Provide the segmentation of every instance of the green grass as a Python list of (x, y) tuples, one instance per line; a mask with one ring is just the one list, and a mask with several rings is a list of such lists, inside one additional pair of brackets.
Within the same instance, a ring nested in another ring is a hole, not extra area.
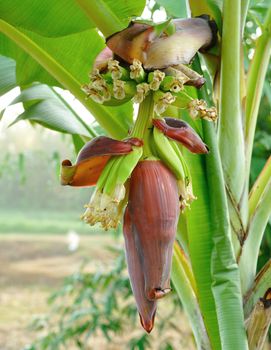
[(80, 214), (74, 212), (38, 211), (26, 211), (12, 210), (14, 211), (0, 210), (0, 233), (29, 233), (66, 234), (68, 231), (73, 230), (81, 234), (93, 234), (102, 231), (102, 229), (98, 227), (91, 227), (80, 220)]

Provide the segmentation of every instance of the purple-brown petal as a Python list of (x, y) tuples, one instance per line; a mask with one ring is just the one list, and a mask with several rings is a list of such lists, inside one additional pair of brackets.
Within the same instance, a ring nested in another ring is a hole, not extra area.
[(178, 119), (166, 117), (164, 120), (160, 119), (153, 119), (153, 125), (165, 134), (167, 137), (179, 142), (187, 148), (193, 153), (201, 154), (205, 154), (209, 152), (209, 150), (207, 146), (201, 139), (194, 129), (190, 127), (187, 123)]
[(152, 300), (160, 299), (170, 292), (170, 275), (173, 245), (175, 237), (179, 212), (179, 203), (177, 183), (176, 179), (167, 167), (160, 161), (156, 161), (146, 160), (139, 163), (132, 173), (130, 185), (128, 208), (132, 223), (131, 225), (137, 249), (140, 255), (140, 259), (144, 275), (145, 287), (145, 294), (147, 299)]
[(127, 28), (119, 32), (114, 34), (107, 39), (107, 45), (112, 51), (126, 62), (132, 63), (135, 58), (141, 61), (145, 69), (160, 69), (179, 64), (189, 64), (197, 52), (203, 49), (205, 50), (213, 46), (216, 40), (216, 29), (214, 25), (211, 25), (211, 21), (204, 17), (203, 18), (175, 19), (171, 21), (175, 28), (175, 32), (171, 35), (165, 32), (159, 34), (155, 32), (155, 27), (147, 24), (137, 23), (133, 23)]
[(136, 237), (133, 231), (132, 222), (128, 206), (125, 211), (123, 231), (125, 242), (126, 258), (128, 266), (130, 281), (132, 289), (136, 302), (140, 318), (140, 321), (144, 329), (149, 333), (150, 333), (153, 328), (156, 310), (156, 301), (151, 301), (146, 298), (145, 293), (144, 266), (142, 266), (138, 249), (136, 245)]
[(97, 69), (101, 72), (102, 72), (107, 69), (108, 60), (113, 59), (113, 55), (114, 55), (110, 48), (106, 46), (103, 50), (99, 53), (94, 62), (93, 69)]
[(78, 186), (80, 187), (91, 186), (95, 185), (101, 173), (110, 157), (113, 156), (124, 155), (129, 153), (133, 150), (133, 146), (142, 145), (142, 141), (138, 139), (133, 138), (122, 141), (115, 140), (104, 136), (94, 138), (90, 141), (82, 148), (74, 166), (69, 160), (65, 160), (62, 162), (61, 175), (61, 181), (62, 185)]
[(109, 48), (118, 56), (127, 62), (132, 64), (134, 59), (137, 59), (143, 62), (143, 53), (147, 46), (149, 42), (149, 34), (153, 31), (153, 27), (147, 24), (139, 23), (131, 23), (129, 27), (108, 37), (106, 43)]
[(77, 164), (81, 162), (97, 156), (102, 156), (109, 155), (107, 156), (129, 154), (132, 150), (132, 147), (134, 140), (133, 138), (131, 142), (130, 139), (123, 141), (116, 140), (105, 136), (99, 136), (86, 143), (78, 155), (76, 163)]

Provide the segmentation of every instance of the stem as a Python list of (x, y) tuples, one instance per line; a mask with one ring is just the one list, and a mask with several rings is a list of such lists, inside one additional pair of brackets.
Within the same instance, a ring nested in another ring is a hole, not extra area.
[(248, 8), (249, 8), (250, 0), (242, 0), (241, 3), (241, 35), (243, 36), (245, 24), (246, 24), (246, 20)]
[(111, 116), (104, 107), (97, 104), (86, 98), (85, 94), (81, 89), (81, 83), (77, 80), (62, 66), (50, 55), (22, 32), (4, 21), (0, 19), (0, 31), (19, 46), (22, 49), (26, 52), (33, 58), (57, 80), (77, 98), (95, 117), (98, 122), (108, 133), (117, 138), (123, 138), (127, 135), (127, 131), (123, 126), (121, 122)]
[(271, 50), (271, 8), (269, 8), (265, 21), (262, 27), (262, 35), (258, 39), (256, 45), (254, 56), (249, 68), (247, 84), (247, 92), (245, 114), (245, 134), (246, 150), (246, 154), (247, 182), (249, 176), (254, 137), (260, 102), (266, 74), (268, 66)]
[(210, 199), (210, 205), (213, 231), (213, 237), (214, 245), (212, 253), (211, 267), (212, 279), (212, 291), (214, 296), (217, 313), (222, 349), (248, 349), (247, 341), (244, 326), (244, 322), (239, 272), (233, 250), (230, 231), (230, 226), (227, 202), (220, 157), (216, 147), (216, 142), (215, 131), (213, 126), (204, 122), (203, 127), (204, 137), (211, 150), (213, 156), (207, 158), (206, 162), (207, 168), (207, 177), (209, 188), (216, 191), (209, 191)]
[(264, 344), (268, 331), (269, 327), (271, 323), (271, 307), (266, 306), (262, 300), (259, 300), (256, 304), (249, 319), (247, 327), (248, 340), (249, 344), (249, 350), (263, 350)]
[(271, 179), (271, 156), (270, 156), (261, 172), (253, 186), (250, 193), (249, 198), (249, 217), (251, 218), (254, 214), (256, 209), (260, 203), (261, 199), (262, 196), (270, 179)]
[(256, 182), (250, 200), (251, 214), (247, 237), (243, 246), (239, 264), (243, 293), (246, 293), (253, 283), (256, 272), (258, 256), (263, 235), (271, 213), (271, 180), (270, 176), (271, 168), (271, 163), (270, 158)]
[(143, 157), (149, 157), (153, 156), (150, 148), (150, 144), (149, 140), (152, 126), (152, 121), (151, 123), (154, 113), (154, 105), (153, 94), (154, 93), (150, 92), (149, 93), (145, 98), (141, 104), (140, 103), (138, 114), (133, 130), (131, 134), (132, 137), (136, 137), (142, 139), (144, 143), (143, 150)]
[[(233, 251), (232, 242), (230, 231), (230, 221), (221, 160), (217, 145), (217, 140), (214, 126), (209, 122), (202, 121), (204, 138), (210, 149), (210, 153), (206, 158), (206, 172), (208, 188), (213, 245), (211, 259), (211, 269), (212, 283), (211, 287), (215, 302), (221, 340), (222, 349), (240, 349), (248, 350), (247, 341), (245, 332), (239, 271)], [(203, 98), (208, 101), (206, 86), (198, 92), (200, 98)], [(197, 71), (202, 72), (199, 66)], [(199, 64), (199, 60), (194, 63)]]
[(187, 214), (185, 211), (184, 213), (180, 213), (179, 219), (177, 227), (176, 239), (180, 244), (185, 253), (185, 254), (189, 256), (189, 249), (188, 230), (188, 221)]
[(254, 282), (252, 287), (245, 296), (244, 299), (244, 310), (245, 318), (248, 318), (251, 313), (253, 308), (259, 299), (263, 297), (270, 286), (271, 276), (271, 258), (264, 266), (261, 270), (257, 275)]
[(225, 180), (230, 191), (238, 206), (244, 191), (245, 179), (245, 164), (244, 143), (241, 108), (240, 89), (240, 49), (241, 45), (240, 34), (240, 24), (241, 0), (225, 0), (223, 10), (222, 52), (221, 71), (221, 85), (220, 108), (219, 141), (219, 146)]
[(117, 16), (111, 10), (104, 0), (75, 0), (79, 5), (85, 12), (89, 18), (90, 18), (106, 37), (110, 36), (110, 35), (123, 29), (123, 25)]

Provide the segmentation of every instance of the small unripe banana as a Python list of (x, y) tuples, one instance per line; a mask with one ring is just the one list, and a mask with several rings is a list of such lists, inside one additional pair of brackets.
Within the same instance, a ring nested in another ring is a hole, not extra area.
[(163, 162), (173, 173), (178, 180), (185, 180), (185, 173), (182, 165), (182, 161), (179, 158), (174, 149), (173, 149), (169, 140), (159, 129), (155, 128), (153, 130), (153, 138), (155, 149), (159, 157)]

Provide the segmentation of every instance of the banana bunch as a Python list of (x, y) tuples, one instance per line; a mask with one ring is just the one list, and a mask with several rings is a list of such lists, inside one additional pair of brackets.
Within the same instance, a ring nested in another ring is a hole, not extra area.
[(96, 102), (102, 104), (116, 106), (124, 103), (133, 98), (135, 103), (141, 103), (146, 96), (150, 91), (154, 91), (154, 98), (158, 106), (165, 100), (170, 100), (165, 104), (164, 111), (170, 103), (179, 108), (187, 108), (193, 99), (189, 95), (185, 88), (186, 85), (191, 85), (198, 88), (202, 86), (205, 81), (203, 77), (185, 65), (180, 65), (173, 67), (169, 67), (162, 70), (155, 70), (148, 73), (143, 69), (141, 62), (135, 59), (129, 68), (121, 66), (117, 60), (109, 59), (106, 66), (101, 72), (96, 67), (90, 75), (90, 83), (82, 86), (83, 91)]
[(87, 96), (94, 100), (95, 102), (106, 105), (115, 106), (122, 104), (130, 100), (136, 93), (136, 81), (130, 79), (130, 72), (125, 68), (119, 65), (119, 61), (111, 59), (108, 62), (105, 73), (99, 71), (98, 69), (94, 69), (90, 76), (90, 83), (82, 86), (82, 90), (87, 94)]
[(104, 229), (106, 230), (110, 228), (117, 228), (121, 218), (123, 209), (127, 202), (127, 195), (125, 186), (127, 181), (142, 155), (142, 147), (135, 146), (130, 153), (122, 156), (112, 157), (105, 166), (97, 182), (95, 191), (88, 205), (86, 205), (86, 210), (82, 217), (84, 221), (91, 225), (93, 225), (100, 222)]
[(175, 176), (178, 181), (185, 181), (186, 174), (185, 173), (185, 168), (183, 165), (184, 159), (181, 154), (177, 154), (176, 150), (173, 145), (174, 141), (169, 140), (160, 130), (154, 127), (153, 132), (153, 140), (154, 146), (158, 156), (163, 162), (172, 172)]

